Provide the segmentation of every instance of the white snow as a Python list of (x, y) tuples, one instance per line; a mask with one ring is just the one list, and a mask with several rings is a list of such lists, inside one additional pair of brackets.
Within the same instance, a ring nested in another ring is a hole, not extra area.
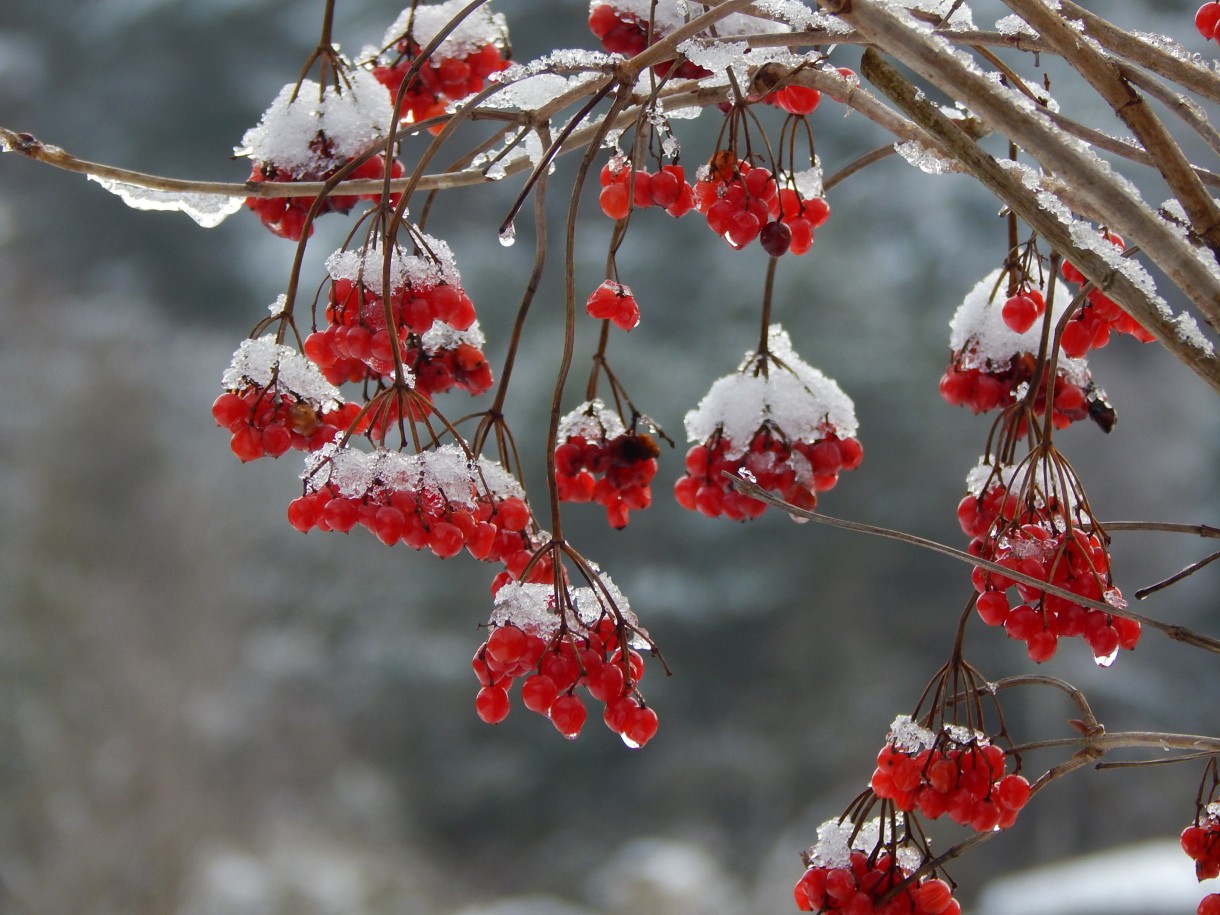
[(183, 212), (204, 228), (213, 228), (242, 208), (245, 198), (217, 194), (187, 193), (154, 189), (89, 174), (88, 179), (97, 183), (110, 192), (120, 197), (126, 205), (134, 209), (148, 211)]
[(572, 436), (581, 436), (590, 441), (610, 440), (624, 434), (626, 429), (617, 413), (609, 408), (599, 398), (583, 403), (560, 419), (558, 430), (558, 439), (563, 441)]
[[(507, 21), (503, 15), (491, 11), (489, 5), (484, 5), (461, 21), (445, 38), (437, 48), (434, 59), (460, 58), (476, 52), (488, 44), (505, 47), (508, 35)], [(468, 0), (449, 0), (436, 4), (409, 4), (387, 30), (383, 38), (383, 47), (395, 45), (409, 30), (414, 40), (421, 48), (426, 45), (468, 5)]]
[[(490, 623), (497, 626), (510, 624), (547, 641), (559, 631), (561, 622), (560, 610), (554, 584), (511, 582), (501, 587), (495, 597)], [(630, 609), (628, 602), (607, 574), (591, 563), (591, 568), (602, 587), (569, 587), (567, 594), (570, 606), (564, 609), (568, 626), (577, 634), (594, 626), (605, 615), (614, 615), (609, 603), (614, 605), (633, 632), (629, 640), (630, 648), (641, 649), (649, 647), (645, 631), (640, 628), (638, 619)]]
[(240, 390), (252, 383), (267, 389), (274, 382), (276, 390), (289, 392), (323, 410), (336, 409), (344, 400), (338, 389), (329, 383), (315, 365), (295, 349), (276, 342), (274, 335), (266, 335), (257, 339), (248, 339), (242, 342), (222, 376), (222, 384), (226, 390)]

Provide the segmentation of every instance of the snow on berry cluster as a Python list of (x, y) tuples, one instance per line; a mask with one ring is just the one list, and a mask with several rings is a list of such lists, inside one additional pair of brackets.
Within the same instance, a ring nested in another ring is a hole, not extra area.
[[(1085, 509), (1085, 503), (1057, 485), (1059, 468), (1039, 459), (1014, 467), (997, 469), (981, 462), (967, 479), (968, 495), (959, 503), (958, 518), (964, 532), (971, 537), (970, 553), (1093, 601), (1101, 601), (1121, 610), (1126, 605), (1119, 589), (1113, 586), (1107, 542)], [(1110, 666), (1120, 648), (1130, 650), (1138, 643), (1141, 631), (1139, 622), (1083, 605), (1000, 574), (975, 567), (976, 612), (988, 626), (1002, 626), (1009, 637), (1025, 642), (1030, 659), (1040, 663), (1054, 655), (1060, 638), (1081, 637), (1089, 645), (1099, 666)]]
[[(1054, 426), (1061, 428), (1109, 409), (1094, 383), (1086, 362), (1079, 358), (1059, 358), (1048, 398), (1046, 379), (1035, 377), (1041, 336), (1037, 318), (1046, 305), (1042, 290), (1027, 283), (999, 306), (993, 298), (1006, 276), (997, 270), (980, 281), (967, 295), (951, 320), (951, 363), (939, 382), (942, 399), (952, 405), (969, 407), (975, 414), (1011, 406), (1035, 385), (1033, 407), (1036, 414), (1044, 414), (1049, 398)], [(1055, 321), (1062, 313), (1060, 306), (1056, 305)]]
[(648, 508), (652, 499), (650, 484), (657, 471), (659, 448), (651, 435), (627, 430), (618, 414), (608, 409), (602, 401), (596, 399), (582, 404), (560, 420), (555, 457), (557, 483), (560, 501), (578, 503), (593, 501), (605, 508), (609, 524), (618, 530), (628, 525), (630, 511)]
[(536, 547), (530, 528), (531, 517), (522, 488), (497, 462), (469, 457), (460, 447), (451, 444), (429, 451), (411, 454), (379, 449), (367, 453), (352, 447), (326, 447), (310, 458), (303, 474), (306, 492), (288, 505), (289, 524), (304, 533), (313, 529), (346, 532), (361, 524), (387, 545), (402, 543), (415, 550), (428, 549), (441, 559), (455, 556), (464, 549), (476, 559), (505, 564), (510, 581), (524, 569)]
[(336, 439), (354, 416), (352, 404), (344, 404), (342, 394), (293, 348), (277, 343), (273, 335), (243, 341), (222, 376), (224, 391), (213, 404), (212, 413), (217, 424), (231, 432), (230, 449), (244, 462), (267, 456), (278, 458), (289, 450), (316, 451)]
[[(1064, 327), (1061, 338), (1061, 349), (1068, 357), (1082, 358), (1089, 350), (1103, 348), (1109, 341), (1111, 332), (1131, 335), (1142, 342), (1149, 342), (1156, 339), (1115, 302), (1098, 289), (1091, 288), (1079, 310), (1072, 316)], [(1093, 246), (1103, 253), (1110, 253), (1112, 260), (1115, 253), (1126, 249), (1122, 237), (1112, 232), (1103, 232), (1102, 237), (1110, 246), (1099, 245)], [(1061, 270), (1064, 280), (1082, 287), (1087, 279), (1070, 261), (1064, 261)]]
[(1220, 803), (1214, 802), (1207, 805), (1195, 823), (1183, 830), (1180, 839), (1182, 848), (1195, 863), (1196, 875), (1199, 881), (1220, 877)]
[(768, 254), (777, 257), (789, 252), (798, 255), (806, 253), (813, 243), (814, 231), (829, 219), (830, 208), (821, 195), (821, 172), (816, 167), (800, 174), (783, 176), (783, 186), (771, 171), (738, 158), (733, 151), (725, 149), (715, 153), (710, 162), (699, 170), (694, 188), (695, 208), (704, 215), (711, 230), (726, 240), (734, 249), (741, 250), (757, 239)]
[[(818, 827), (818, 842), (805, 853), (807, 869), (794, 888), (794, 899), (799, 910), (850, 915), (960, 915), (960, 905), (952, 896), (952, 889), (945, 881), (930, 875), (924, 875), (898, 889), (924, 862), (926, 854), (909, 845), (884, 842), (881, 837), (883, 826), (879, 820), (872, 820), (858, 827), (849, 820), (833, 819)], [(893, 892), (886, 902), (880, 900)]]
[[(412, 350), (417, 363), (426, 352), (429, 363), (442, 348), (455, 350), (463, 344), (479, 349), (483, 340), (477, 332), (469, 339), (454, 339), (454, 332), (470, 331), (475, 321), (475, 307), (464, 291), (452, 252), (446, 242), (421, 234), (422, 254), (410, 254), (398, 244), (391, 251), (388, 265), (379, 245), (371, 244), (358, 249), (337, 251), (325, 262), (330, 281), (325, 312), (326, 326), (310, 335), (304, 343), (305, 352), (334, 384), (387, 377), (395, 371), (393, 334), (408, 369), (417, 369), (405, 357)], [(447, 386), (436, 379), (419, 387), (427, 391), (444, 390)], [(430, 347), (420, 338), (437, 328)], [(388, 266), (389, 292), (386, 297), (383, 286)], [(452, 343), (448, 348), (439, 344), (445, 341)], [(476, 363), (483, 361), (480, 349)]]
[(665, 164), (656, 172), (633, 168), (630, 159), (620, 153), (613, 156), (603, 167), (600, 173), (599, 205), (607, 216), (616, 220), (625, 219), (632, 208), (659, 207), (672, 217), (679, 218), (695, 207), (694, 189), (686, 181), (684, 168), (676, 164)]
[(855, 469), (862, 460), (862, 449), (855, 435), (858, 427), (853, 403), (835, 382), (805, 362), (794, 352), (788, 334), (777, 324), (769, 327), (767, 349), (765, 353), (748, 353), (736, 372), (718, 379), (698, 406), (684, 417), (688, 440), (696, 443), (686, 454), (685, 473), (676, 483), (675, 496), (680, 505), (712, 517), (723, 515), (735, 521), (759, 516), (767, 504), (739, 493), (725, 473), (746, 478), (801, 509), (813, 509), (819, 492), (833, 488), (841, 471)]
[(415, 390), (429, 397), (458, 387), (475, 396), (485, 393), (493, 384), (491, 367), (484, 354), (485, 338), (476, 319), (466, 330), (457, 330), (447, 323), (437, 321), (423, 336), (410, 336), (403, 354), (404, 363), (415, 375)]
[(929, 819), (937, 819), (943, 815), (978, 832), (1010, 828), (1030, 796), (1030, 785), (1023, 776), (1006, 772), (1006, 754), (982, 732), (948, 724), (936, 732), (919, 725), (906, 715), (895, 718), (886, 743), (878, 755), (870, 786), (879, 798), (891, 800), (898, 809), (907, 812), (918, 811)]
[(644, 673), (644, 660), (638, 650), (650, 647), (646, 634), (613, 582), (593, 566), (589, 567), (598, 578), (597, 587), (571, 588), (559, 596), (553, 584), (509, 583), (497, 590), (491, 621), (492, 630), (471, 661), (481, 687), (476, 698), (476, 710), (482, 720), (494, 724), (504, 720), (511, 708), (509, 691), (514, 681), (521, 679), (521, 699), (526, 709), (547, 717), (565, 738), (575, 739), (588, 718), (585, 703), (575, 690), (579, 687), (604, 707), (603, 720), (629, 747), (640, 748), (657, 733), (657, 714), (645, 704), (636, 686)]
[[(285, 86), (262, 116), (257, 126), (245, 132), (236, 154), (250, 156), (253, 161), (250, 182), (288, 182), (325, 181), (385, 137), (393, 113), (384, 90), (367, 71), (343, 69), (340, 85), (323, 87), (309, 79)], [(313, 197), (250, 198), (245, 203), (274, 234), (293, 240), (300, 240)], [(373, 179), (384, 177), (387, 165), (384, 153), (369, 156), (347, 177)], [(350, 212), (361, 196), (329, 194), (317, 212)], [(393, 178), (404, 174), (401, 164), (395, 161), (389, 166)], [(363, 199), (376, 200), (380, 194), (363, 195)]]
[(464, 0), (448, 0), (442, 3), (429, 5), (411, 3), (385, 33), (383, 47), (389, 49), (372, 71), (372, 76), (389, 91), (391, 99), (403, 92), (400, 116), (403, 121), (413, 123), (445, 114), (452, 104), (482, 90), (489, 76), (508, 67), (508, 32), (505, 18), (484, 6), (467, 15), (444, 38), (417, 71), (404, 90), (401, 86), (423, 50), (455, 17), (468, 3)]

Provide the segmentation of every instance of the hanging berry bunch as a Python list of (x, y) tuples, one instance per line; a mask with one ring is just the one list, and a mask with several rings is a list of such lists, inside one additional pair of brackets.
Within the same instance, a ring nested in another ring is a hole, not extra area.
[(794, 888), (794, 897), (798, 910), (822, 913), (876, 913), (882, 915), (957, 915), (961, 910), (948, 882), (929, 874), (910, 879), (931, 857), (926, 844), (908, 830), (904, 820), (884, 816), (866, 821), (855, 821), (846, 817), (825, 822), (818, 829), (818, 841), (803, 854), (807, 869)]
[(212, 411), (216, 423), (232, 432), (231, 449), (243, 462), (266, 456), (278, 458), (289, 450), (316, 451), (336, 439), (358, 411), (357, 405), (344, 404), (341, 393), (324, 378), (320, 372), (296, 350), (277, 342), (272, 334), (260, 338), (244, 340), (221, 378), (225, 391), (213, 404)]
[(586, 312), (595, 319), (608, 320), (623, 331), (629, 331), (639, 324), (640, 316), (639, 306), (629, 286), (608, 278), (595, 289), (586, 302)]
[(631, 747), (640, 747), (653, 737), (657, 729), (657, 714), (646, 705), (636, 686), (644, 674), (644, 659), (638, 651), (651, 648), (651, 642), (614, 583), (591, 563), (584, 568), (593, 579), (589, 587), (557, 589), (553, 584), (510, 583), (497, 590), (491, 621), (492, 631), (471, 662), (481, 685), (475, 705), (481, 719), (494, 725), (510, 714), (509, 690), (516, 679), (522, 680), (521, 699), (526, 708), (549, 718), (557, 730), (569, 740), (579, 736), (588, 714), (577, 688), (583, 688), (590, 698), (604, 705), (603, 721)]
[[(1070, 357), (1082, 357), (1091, 349), (1099, 349), (1107, 344), (1112, 332), (1132, 335), (1143, 343), (1156, 339), (1100, 289), (1090, 288), (1077, 312), (1069, 319), (1062, 332), (1061, 345), (1063, 352)], [(1121, 261), (1120, 253), (1125, 249), (1125, 243), (1119, 235), (1108, 231), (1101, 234), (1101, 240), (1092, 246), (1095, 251), (1118, 266)], [(1072, 263), (1064, 261), (1061, 271), (1064, 279), (1077, 286), (1083, 286), (1086, 281), (1083, 275)]]
[(917, 811), (929, 819), (937, 819), (943, 815), (978, 832), (1010, 828), (1030, 796), (1030, 785), (1023, 776), (1006, 771), (1007, 755), (980, 731), (956, 725), (942, 725), (937, 732), (917, 724), (907, 715), (897, 717), (891, 726), (885, 747), (880, 751), (870, 786), (879, 798), (891, 800), (897, 809), (907, 812)]
[(606, 508), (609, 525), (620, 530), (628, 524), (630, 511), (648, 508), (652, 498), (650, 484), (657, 471), (658, 446), (650, 434), (627, 429), (619, 415), (607, 408), (601, 400), (595, 399), (582, 404), (560, 420), (555, 461), (559, 497), (561, 501), (577, 503), (593, 501)]
[[(966, 533), (977, 530), (969, 552), (1089, 600), (1105, 603), (1121, 611), (1126, 605), (1121, 593), (1112, 583), (1107, 534), (1092, 514), (1078, 478), (1068, 462), (1050, 444), (1042, 444), (1015, 466), (994, 466), (981, 462), (967, 480), (968, 495), (958, 509)], [(979, 617), (990, 626), (1003, 626), (1010, 637), (1025, 642), (1031, 659), (1041, 663), (1054, 655), (1060, 637), (1079, 637), (1087, 641), (1099, 666), (1110, 666), (1120, 648), (1132, 650), (1140, 638), (1140, 625), (1136, 621), (1084, 605), (998, 573), (976, 568), (973, 575)]]
[(630, 159), (620, 153), (615, 155), (602, 167), (599, 177), (600, 184), (599, 205), (606, 216), (616, 220), (624, 219), (633, 208), (659, 207), (672, 217), (679, 218), (695, 207), (694, 189), (686, 181), (684, 168), (677, 164), (664, 164), (655, 172), (633, 168)]
[[(326, 181), (351, 163), (360, 161), (345, 177), (375, 179), (385, 176), (387, 165), (384, 153), (369, 153), (378, 142), (385, 141), (393, 110), (382, 88), (367, 71), (352, 69), (344, 60), (333, 55), (334, 84), (323, 86), (308, 79), (284, 87), (255, 127), (246, 132), (237, 153), (253, 159), (250, 182), (305, 182)], [(272, 233), (293, 240), (299, 240), (305, 230), (305, 221), (314, 199), (309, 197), (249, 198), (245, 202)], [(348, 213), (359, 201), (359, 196), (331, 194), (320, 203), (317, 213)], [(395, 161), (388, 166), (394, 178), (404, 174), (401, 164)], [(363, 199), (376, 200), (380, 194), (368, 194)]]
[(1184, 851), (1194, 861), (1197, 879), (1201, 881), (1220, 877), (1220, 802), (1213, 802), (1208, 804), (1201, 810), (1194, 823), (1182, 831), (1180, 842)]
[[(1059, 358), (1051, 383), (1038, 370), (1042, 338), (1037, 320), (1047, 307), (1042, 289), (1024, 280), (1015, 292), (1001, 303), (995, 298), (1007, 274), (1000, 270), (982, 279), (965, 298), (951, 321), (951, 363), (940, 381), (940, 396), (951, 405), (966, 406), (975, 414), (1010, 407), (1019, 400), (1028, 400), (1035, 414), (1044, 415), (1049, 401), (1052, 422), (1057, 429), (1086, 418), (1092, 418), (1107, 432), (1114, 424), (1114, 415), (1101, 390), (1095, 384), (1085, 360), (1077, 358)], [(1055, 319), (1064, 312), (1057, 307)]]
[(425, 334), (409, 336), (403, 354), (404, 364), (414, 373), (416, 390), (427, 397), (442, 393), (457, 387), (474, 396), (485, 393), (493, 384), (492, 369), (484, 354), (485, 338), (476, 320), (464, 330), (458, 330), (447, 323), (437, 320)]
[[(403, 93), (400, 120), (412, 123), (445, 114), (451, 104), (483, 89), (489, 76), (508, 67), (509, 54), (507, 25), (503, 15), (492, 13), (487, 5), (466, 16), (440, 43), (425, 61), (419, 62), (419, 55), (467, 4), (462, 0), (449, 1), (431, 5), (412, 3), (386, 32), (383, 43), (382, 63), (372, 69), (372, 75), (389, 90), (391, 100)], [(404, 91), (402, 85), (414, 67), (415, 71)]]
[(685, 475), (676, 482), (675, 495), (680, 505), (712, 517), (723, 515), (733, 520), (757, 517), (767, 504), (739, 493), (725, 474), (745, 477), (797, 507), (811, 509), (816, 505), (817, 493), (834, 487), (841, 471), (857, 468), (862, 458), (853, 403), (835, 382), (799, 358), (782, 326), (770, 325), (763, 348), (745, 357), (737, 372), (717, 380), (697, 408), (686, 415), (685, 426), (689, 441), (697, 443), (687, 452)]

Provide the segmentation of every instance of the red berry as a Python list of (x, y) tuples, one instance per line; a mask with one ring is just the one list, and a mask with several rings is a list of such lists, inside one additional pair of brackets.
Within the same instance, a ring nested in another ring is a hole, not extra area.
[(556, 728), (566, 739), (573, 739), (577, 737), (585, 722), (587, 713), (583, 703), (576, 695), (570, 693), (557, 697), (549, 709), (549, 717)]
[(506, 718), (510, 711), (510, 700), (507, 692), (502, 686), (484, 686), (479, 691), (476, 697), (476, 711), (478, 715), (486, 724), (497, 724)]

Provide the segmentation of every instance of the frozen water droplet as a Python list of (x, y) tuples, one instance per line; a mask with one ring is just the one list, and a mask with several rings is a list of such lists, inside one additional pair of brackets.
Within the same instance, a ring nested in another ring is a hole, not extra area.
[(505, 247), (510, 247), (515, 243), (516, 235), (515, 224), (510, 222), (500, 230), (499, 237), (500, 244)]
[(1114, 663), (1118, 655), (1120, 649), (1117, 647), (1107, 655), (1103, 656), (1095, 656), (1094, 660), (1097, 665), (1102, 668), (1108, 668)]
[(625, 734), (620, 734), (621, 739), (626, 746), (631, 749), (638, 749), (641, 745), (630, 738)]

